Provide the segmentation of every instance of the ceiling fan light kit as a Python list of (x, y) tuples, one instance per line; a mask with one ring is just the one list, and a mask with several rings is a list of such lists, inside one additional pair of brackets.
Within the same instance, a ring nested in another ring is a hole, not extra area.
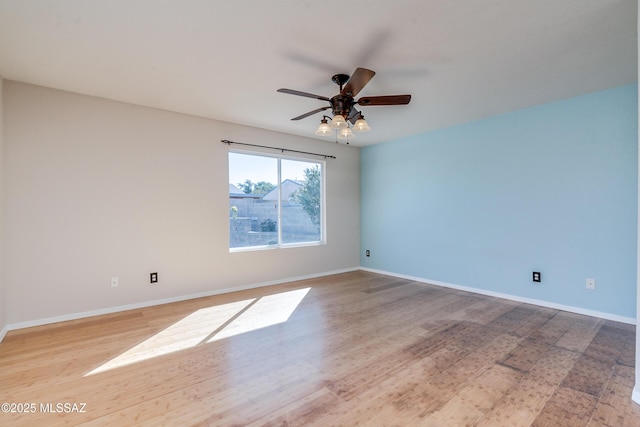
[(331, 121), (330, 126), (333, 129), (341, 129), (349, 127), (343, 115), (340, 114), (336, 114)]
[(353, 126), (354, 133), (355, 132), (366, 132), (370, 130), (370, 127), (364, 118), (364, 117), (361, 113), (359, 117)]
[(345, 127), (341, 129), (340, 129), (337, 136), (340, 139), (348, 140), (353, 138), (354, 134), (353, 133), (349, 127)]
[(327, 97), (285, 88), (278, 89), (278, 92), (307, 97), (329, 102), (329, 106), (319, 108), (293, 118), (290, 120), (299, 120), (328, 109), (332, 109), (333, 117), (323, 116), (315, 134), (321, 136), (330, 136), (335, 130), (337, 134), (337, 138), (349, 140), (354, 136), (353, 132), (368, 132), (370, 128), (362, 113), (355, 108), (356, 105), (376, 106), (403, 105), (409, 104), (412, 95), (395, 95), (363, 97), (357, 100), (354, 98), (371, 79), (375, 75), (374, 71), (363, 68), (357, 68), (351, 77), (345, 74), (337, 74), (332, 77), (332, 81), (340, 87), (340, 93), (331, 98)]
[(333, 130), (329, 124), (328, 123), (328, 117), (326, 116), (325, 115), (321, 121), (321, 123), (315, 133), (316, 135), (323, 136), (328, 136), (333, 134)]

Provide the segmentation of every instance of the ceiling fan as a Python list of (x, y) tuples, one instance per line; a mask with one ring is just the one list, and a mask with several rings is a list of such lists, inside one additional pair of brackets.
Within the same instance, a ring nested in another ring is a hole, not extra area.
[(329, 102), (329, 106), (321, 107), (291, 119), (292, 120), (299, 120), (329, 109), (333, 110), (333, 118), (324, 115), (321, 123), (315, 133), (322, 136), (331, 135), (335, 129), (338, 133), (338, 138), (348, 140), (354, 136), (348, 122), (352, 124), (353, 132), (363, 132), (371, 129), (365, 120), (363, 114), (355, 108), (356, 105), (365, 106), (409, 105), (411, 98), (410, 94), (402, 95), (370, 96), (360, 98), (356, 100), (355, 97), (374, 76), (375, 72), (365, 68), (356, 68), (352, 76), (344, 74), (337, 74), (332, 77), (332, 81), (340, 87), (340, 93), (330, 98), (323, 96), (295, 90), (283, 88), (277, 90), (278, 92), (318, 99)]

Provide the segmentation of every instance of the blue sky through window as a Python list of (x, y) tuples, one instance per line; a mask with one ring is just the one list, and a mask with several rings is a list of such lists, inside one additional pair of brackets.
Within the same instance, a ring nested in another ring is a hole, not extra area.
[[(229, 179), (230, 183), (236, 185), (243, 182), (248, 179), (255, 183), (262, 181), (269, 182), (273, 184), (277, 184), (277, 159), (258, 155), (249, 155), (242, 153), (235, 153), (231, 152), (229, 155)], [(284, 158), (281, 165), (282, 169), (282, 179), (305, 180), (304, 169), (309, 168), (314, 166), (315, 162), (290, 160)]]

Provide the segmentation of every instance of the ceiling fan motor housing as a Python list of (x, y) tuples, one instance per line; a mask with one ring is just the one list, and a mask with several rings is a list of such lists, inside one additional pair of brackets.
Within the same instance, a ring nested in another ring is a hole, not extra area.
[(352, 96), (339, 94), (331, 98), (331, 106), (333, 115), (343, 115), (343, 117), (347, 118), (354, 104), (354, 100)]

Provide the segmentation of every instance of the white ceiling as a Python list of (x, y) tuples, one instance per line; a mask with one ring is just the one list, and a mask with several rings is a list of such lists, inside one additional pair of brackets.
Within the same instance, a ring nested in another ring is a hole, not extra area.
[(330, 79), (334, 73), (351, 73), (357, 66), (373, 69), (378, 73), (358, 96), (412, 93), (413, 97), (409, 106), (361, 107), (373, 130), (366, 134), (357, 134), (352, 144), (360, 146), (424, 132), (563, 98), (631, 83), (637, 81), (637, 0), (359, 0), (341, 1), (271, 0), (0, 0), (0, 74), (3, 78), (314, 138), (321, 114), (295, 122), (290, 118), (325, 105), (324, 101), (278, 93), (276, 89), (283, 87), (332, 97), (339, 89)]

